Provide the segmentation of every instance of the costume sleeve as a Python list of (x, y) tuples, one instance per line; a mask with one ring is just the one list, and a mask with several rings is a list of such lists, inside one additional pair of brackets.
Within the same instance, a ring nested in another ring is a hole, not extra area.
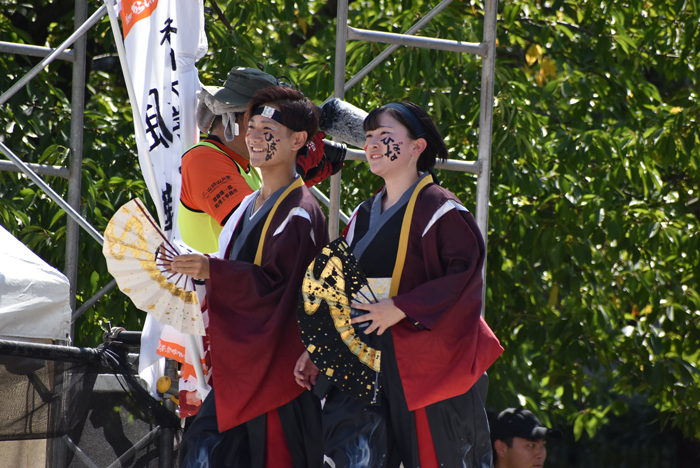
[(395, 305), (405, 313), (412, 323), (420, 328), (432, 329), (458, 302), (468, 298), (480, 298), (482, 288), (481, 269), (484, 246), (483, 241), (472, 215), (457, 202), (449, 200), (443, 205), (423, 216), (431, 219), (418, 223), (418, 228), (426, 231), (417, 233), (420, 245), (409, 245), (406, 262), (410, 267), (405, 267), (402, 277), (402, 284), (405, 279), (415, 284), (409, 277), (422, 267), (430, 280), (411, 290), (404, 293), (400, 288), (398, 295), (393, 298)]
[(216, 384), (219, 430), (224, 431), (287, 403), (303, 391), (294, 381), (293, 371), (296, 360), (304, 349), (296, 317), (296, 311), (302, 279), (309, 264), (327, 241), (325, 222), (320, 208), (302, 211), (311, 215), (309, 219), (295, 207), (282, 219), (275, 216), (276, 222), (270, 224), (260, 266), (247, 262), (218, 259), (210, 259), (210, 278), (207, 282), (207, 297), (209, 305), (213, 377)]
[(191, 209), (205, 212), (214, 218), (220, 225), (224, 224), (227, 217), (241, 202), (243, 198), (253, 192), (239, 172), (238, 166), (221, 152), (207, 147), (199, 147), (192, 150), (182, 161), (182, 183), (181, 200), (186, 207)]
[(245, 313), (249, 311), (259, 314), (266, 307), (273, 308), (286, 289), (291, 279), (303, 276), (303, 273), (316, 254), (315, 244), (312, 238), (312, 225), (307, 219), (295, 215), (280, 234), (269, 239), (265, 248), (271, 250), (264, 255), (261, 267), (247, 262), (210, 258), (210, 277), (211, 287), (208, 295), (220, 293), (226, 297), (234, 293), (230, 285), (235, 284), (235, 297), (230, 297), (238, 311)]

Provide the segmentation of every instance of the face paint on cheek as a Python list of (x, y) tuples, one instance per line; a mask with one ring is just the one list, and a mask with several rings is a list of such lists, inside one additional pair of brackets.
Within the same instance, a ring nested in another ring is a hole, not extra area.
[(276, 152), (276, 145), (280, 140), (278, 139), (274, 142), (274, 137), (271, 133), (267, 132), (264, 135), (265, 139), (268, 143), (267, 153), (265, 159), (267, 161), (271, 159), (274, 155)]
[(386, 145), (386, 150), (384, 155), (389, 158), (392, 162), (396, 160), (400, 154), (400, 146), (403, 142), (396, 143), (391, 137), (387, 137), (381, 140), (384, 145)]

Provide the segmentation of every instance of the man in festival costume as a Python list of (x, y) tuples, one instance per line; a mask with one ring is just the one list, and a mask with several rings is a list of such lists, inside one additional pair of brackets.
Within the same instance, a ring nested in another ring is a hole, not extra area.
[[(182, 184), (178, 215), (178, 224), (183, 241), (198, 251), (204, 253), (213, 253), (219, 250), (218, 239), (224, 224), (246, 196), (260, 188), (261, 180), (258, 171), (249, 165), (249, 156), (244, 137), (244, 115), (251, 98), (256, 91), (281, 84), (278, 79), (257, 69), (236, 67), (229, 72), (223, 86), (204, 86), (198, 93), (196, 116), (198, 126), (203, 133), (210, 132), (207, 136), (183, 155), (181, 168)], [(296, 169), (309, 187), (321, 181), (342, 168), (346, 149), (344, 145), (324, 141), (324, 132), (318, 132), (308, 144), (301, 148)], [(188, 417), (196, 414), (201, 403), (200, 394), (196, 389), (192, 365), (183, 361), (184, 350), (179, 353), (183, 338), (167, 330), (161, 337), (158, 350), (162, 355), (182, 362), (180, 389), (180, 413), (182, 417)], [(205, 336), (203, 344), (206, 374), (211, 366), (208, 340)], [(343, 114), (335, 109), (344, 103), (338, 103), (326, 119)], [(208, 316), (203, 319), (208, 325)]]
[[(197, 123), (203, 133), (209, 132), (208, 136), (182, 156), (182, 186), (178, 217), (178, 223), (183, 241), (202, 253), (218, 252), (218, 237), (224, 224), (245, 197), (260, 188), (260, 177), (256, 170), (250, 168), (248, 150), (243, 137), (244, 114), (250, 100), (256, 91), (272, 86), (280, 85), (279, 80), (257, 69), (236, 67), (230, 71), (223, 87), (205, 86), (198, 92)], [(322, 140), (326, 134), (319, 132), (300, 151), (296, 169), (309, 187), (321, 181), (340, 170), (345, 156), (345, 146)]]
[(491, 424), (491, 437), (493, 448), (495, 468), (542, 468), (546, 459), (547, 451), (545, 446), (548, 438), (561, 438), (562, 432), (542, 425), (537, 417), (531, 411), (521, 408), (508, 408), (500, 413)]
[(452, 467), (491, 468), (491, 452), (487, 416), (484, 408), (487, 386), (485, 371), (504, 350), (481, 316), (483, 279), (482, 270), (485, 254), (484, 242), (473, 217), (455, 196), (435, 183), (431, 172), (437, 158), (446, 159), (447, 149), (433, 122), (423, 109), (411, 103), (397, 103), (384, 106), (370, 113), (364, 123), (366, 134), (366, 155), (372, 172), (385, 180), (384, 188), (356, 209), (345, 232), (347, 241), (379, 301), (372, 304), (353, 303), (353, 307), (367, 313), (352, 319), (351, 323), (368, 325), (364, 331), (355, 331), (376, 352), (381, 353), (380, 396), (376, 405), (361, 401), (331, 385), (328, 376), (336, 377), (324, 369), (321, 360), (312, 362), (317, 347), (309, 346), (294, 368), (299, 385), (327, 394), (323, 412), (324, 452), (336, 468), (356, 466), (422, 468)]
[(245, 138), (252, 166), (260, 170), (262, 179), (260, 189), (245, 198), (226, 224), (221, 234), (219, 258), (211, 258), (201, 255), (184, 255), (174, 258), (171, 269), (206, 281), (214, 388), (205, 399), (197, 416), (184, 435), (180, 450), (180, 467), (221, 466), (240, 468), (307, 468), (321, 466), (320, 402), (317, 397), (295, 385), (293, 373), (295, 361), (304, 348), (296, 320), (298, 293), (307, 266), (328, 241), (325, 218), (315, 199), (295, 170), (298, 152), (314, 135), (318, 126), (317, 107), (300, 92), (285, 87), (269, 87), (256, 93), (251, 99), (246, 115), (248, 126)]

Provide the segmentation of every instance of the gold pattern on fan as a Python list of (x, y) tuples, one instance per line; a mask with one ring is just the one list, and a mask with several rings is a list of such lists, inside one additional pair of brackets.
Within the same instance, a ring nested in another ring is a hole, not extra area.
[[(381, 362), (381, 351), (372, 348), (360, 340), (356, 333), (351, 321), (349, 300), (346, 295), (339, 292), (345, 290), (345, 284), (341, 259), (334, 256), (329, 259), (318, 280), (314, 277), (313, 272), (315, 261), (308, 267), (302, 286), (302, 291), (304, 298), (304, 311), (309, 315), (313, 315), (318, 309), (322, 302), (326, 302), (335, 327), (344, 342), (352, 353), (356, 355), (361, 362), (376, 372), (380, 372)], [(336, 288), (331, 288), (325, 283), (325, 279), (333, 276), (337, 284)], [(334, 275), (334, 269), (338, 272)]]
[[(109, 224), (104, 234), (105, 238), (110, 240), (110, 252), (116, 260), (121, 261), (125, 260), (125, 252), (128, 251), (136, 258), (140, 261), (141, 267), (144, 271), (148, 272), (149, 276), (159, 284), (161, 288), (167, 290), (172, 295), (180, 298), (187, 303), (194, 304), (199, 303), (195, 292), (185, 290), (168, 281), (157, 266), (156, 261), (155, 253), (148, 251), (147, 243), (144, 239), (144, 227), (141, 221), (137, 217), (133, 217), (128, 220), (124, 229), (120, 236), (117, 236), (114, 231), (114, 225)], [(133, 232), (134, 236), (130, 236)]]
[[(342, 274), (342, 265), (338, 257), (330, 257), (320, 276), (317, 280), (313, 274), (313, 269), (314, 261), (305, 274), (305, 278), (302, 285), (302, 291), (306, 299), (304, 303), (304, 309), (307, 315), (312, 315), (316, 312), (322, 301), (329, 299), (344, 306), (349, 306), (349, 300), (345, 295), (338, 292), (338, 290), (345, 290), (345, 281), (341, 278), (335, 278), (337, 285), (337, 290), (330, 288), (326, 285), (326, 279), (333, 276), (334, 270), (339, 270)], [(309, 300), (310, 297), (314, 299)]]

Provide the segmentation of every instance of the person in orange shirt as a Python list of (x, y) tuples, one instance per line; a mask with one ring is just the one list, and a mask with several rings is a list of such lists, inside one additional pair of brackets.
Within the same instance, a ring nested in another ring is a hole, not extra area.
[[(182, 184), (178, 217), (178, 222), (183, 242), (203, 253), (218, 252), (218, 238), (224, 224), (245, 197), (260, 188), (261, 180), (257, 171), (249, 166), (248, 150), (241, 130), (244, 124), (244, 113), (251, 98), (256, 91), (280, 84), (279, 80), (268, 74), (253, 68), (234, 68), (229, 73), (223, 87), (205, 86), (198, 92), (197, 122), (201, 131), (210, 133), (204, 139), (183, 155), (181, 168)], [(324, 133), (319, 132), (300, 153), (297, 165), (297, 173), (303, 177), (307, 186), (314, 185), (340, 170), (345, 156), (345, 146), (323, 141)]]

